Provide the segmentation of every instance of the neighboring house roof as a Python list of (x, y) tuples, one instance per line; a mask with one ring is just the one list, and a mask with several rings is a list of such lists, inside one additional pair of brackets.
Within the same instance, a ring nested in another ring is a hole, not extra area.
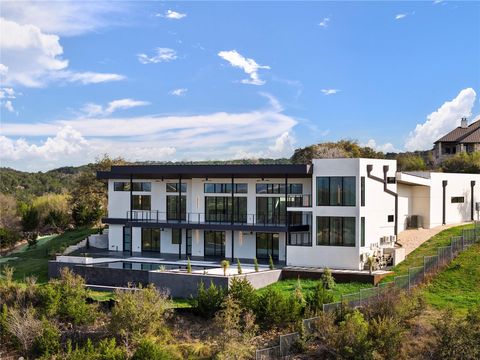
[(470, 124), (467, 128), (458, 127), (442, 137), (434, 143), (443, 142), (450, 142), (475, 143), (480, 142), (480, 119)]

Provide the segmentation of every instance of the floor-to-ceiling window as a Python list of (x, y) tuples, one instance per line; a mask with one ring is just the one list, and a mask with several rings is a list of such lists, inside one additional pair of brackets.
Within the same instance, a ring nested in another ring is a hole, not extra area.
[(316, 181), (317, 197), (317, 206), (356, 206), (356, 177), (317, 177)]
[(225, 257), (225, 231), (205, 231), (204, 236), (204, 257)]
[(181, 196), (180, 205), (180, 215), (179, 212), (178, 206), (179, 196), (177, 195), (168, 195), (167, 198), (167, 220), (186, 220), (186, 196), (184, 195)]
[(246, 222), (247, 214), (247, 197), (233, 197), (233, 210), (232, 207), (232, 197), (214, 196), (207, 196), (205, 199), (205, 220), (208, 222), (232, 222), (232, 210), (233, 212), (233, 222), (242, 223)]
[(142, 251), (153, 252), (160, 252), (160, 229), (150, 228), (142, 228), (142, 235), (141, 239)]
[(284, 224), (286, 219), (285, 218), (285, 197), (256, 197), (256, 211), (257, 223), (274, 224)]
[(123, 251), (128, 252), (132, 251), (131, 250), (131, 241), (132, 237), (131, 236), (132, 232), (132, 228), (127, 226), (124, 226), (123, 229)]
[(317, 245), (340, 246), (355, 246), (355, 217), (317, 217)]
[(268, 233), (256, 232), (256, 257), (259, 259), (267, 259), (271, 256), (273, 260), (278, 260), (279, 256), (279, 233)]

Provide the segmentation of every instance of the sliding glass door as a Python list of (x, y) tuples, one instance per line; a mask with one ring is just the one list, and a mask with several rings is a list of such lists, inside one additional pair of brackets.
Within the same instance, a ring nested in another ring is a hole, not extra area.
[(260, 233), (256, 232), (256, 255), (257, 259), (267, 259), (271, 256), (273, 260), (278, 260), (279, 256), (279, 233)]
[(225, 231), (205, 231), (204, 236), (204, 257), (225, 257)]
[(146, 228), (142, 228), (142, 237), (141, 241), (142, 247), (142, 252), (160, 252), (160, 229)]

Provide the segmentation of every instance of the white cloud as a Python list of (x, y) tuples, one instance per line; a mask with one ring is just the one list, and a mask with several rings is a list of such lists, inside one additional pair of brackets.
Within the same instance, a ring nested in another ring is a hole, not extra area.
[(325, 17), (318, 25), (321, 27), (326, 28), (328, 27), (330, 20), (330, 18), (329, 17)]
[(408, 15), (404, 13), (400, 13), (402, 14), (397, 14), (395, 17), (396, 20), (399, 20), (404, 18)]
[(15, 91), (13, 88), (0, 88), (0, 99), (8, 98), (9, 99), (14, 99), (16, 98)]
[(1, 4), (1, 10), (2, 16), (15, 22), (22, 25), (34, 25), (46, 33), (53, 33), (62, 36), (72, 36), (79, 35), (112, 25), (118, 22), (119, 16), (106, 16), (112, 13), (118, 15), (127, 12), (130, 6), (128, 3), (121, 1), (112, 2), (100, 1), (57, 1), (53, 4), (47, 1), (31, 1), (23, 0), (21, 1), (3, 1)]
[[(96, 115), (84, 116), (74, 119), (30, 124), (10, 122), (0, 124), (1, 132), (4, 136), (1, 141), (0, 152), (4, 166), (22, 167), (36, 170), (69, 164), (78, 164), (87, 162), (104, 153), (126, 157), (131, 160), (175, 160), (174, 155), (178, 158), (194, 160), (207, 159), (230, 159), (248, 144), (247, 151), (262, 153), (269, 157), (286, 156), (291, 153), (293, 141), (292, 130), (297, 123), (295, 119), (284, 114), (276, 107), (269, 107), (241, 113), (220, 112), (200, 115), (154, 115), (134, 117), (104, 117)], [(24, 139), (59, 138), (59, 142), (66, 136), (58, 136), (59, 130), (68, 128), (70, 133), (80, 134), (72, 143), (76, 145), (77, 152), (57, 156), (53, 150), (38, 152), (37, 148), (54, 141), (50, 140), (38, 146)], [(46, 155), (42, 157), (38, 153), (45, 154), (53, 153), (52, 158)]]
[(186, 88), (178, 88), (169, 92), (170, 95), (177, 96), (183, 96), (187, 93), (188, 89)]
[(458, 126), (462, 117), (467, 117), (471, 116), (476, 97), (476, 93), (473, 88), (467, 88), (462, 90), (453, 100), (447, 101), (436, 110), (427, 116), (427, 120), (422, 124), (417, 124), (415, 129), (409, 134), (404, 148), (410, 151), (421, 150), (427, 150), (433, 148), (433, 142)]
[(84, 113), (88, 116), (107, 116), (118, 110), (123, 110), (141, 106), (145, 106), (151, 104), (146, 101), (136, 100), (128, 98), (124, 99), (120, 99), (109, 102), (105, 108), (102, 106), (97, 104), (91, 103), (86, 104), (82, 109)]
[(341, 91), (337, 89), (321, 89), (321, 91), (323, 94), (327, 96), (335, 94)]
[(137, 57), (140, 63), (145, 64), (154, 63), (167, 62), (175, 60), (178, 58), (175, 50), (168, 48), (156, 48), (155, 50), (156, 54), (150, 57), (145, 54), (142, 53), (137, 55)]
[(188, 15), (184, 13), (180, 13), (172, 10), (168, 10), (163, 14), (156, 14), (156, 16), (164, 17), (170, 19), (178, 20), (183, 18), (187, 16)]
[(250, 76), (250, 79), (245, 79), (241, 80), (242, 83), (247, 84), (257, 85), (261, 85), (265, 84), (265, 81), (260, 79), (258, 73), (258, 69), (270, 69), (270, 67), (265, 65), (260, 65), (256, 63), (256, 61), (250, 58), (246, 58), (240, 54), (235, 50), (228, 51), (220, 51), (217, 55), (230, 63), (234, 67), (240, 68), (247, 74)]
[(7, 85), (19, 84), (28, 87), (38, 87), (43, 86), (49, 82), (54, 80), (63, 79), (69, 81), (78, 81), (85, 84), (124, 79), (123, 76), (116, 74), (105, 74), (90, 72), (79, 73), (67, 70), (68, 64), (68, 60), (62, 58), (63, 52), (63, 48), (60, 44), (60, 39), (58, 35), (44, 33), (37, 26), (29, 24), (23, 25), (4, 18), (0, 18), (0, 32), (9, 35), (0, 37), (0, 50), (2, 53), (2, 68), (0, 72), (0, 80)]
[(9, 112), (15, 112), (15, 110), (11, 101), (10, 100), (6, 100), (8, 101), (5, 101), (4, 106)]
[(361, 144), (361, 146), (366, 146), (371, 148), (377, 151), (380, 151), (385, 153), (392, 152), (399, 152), (402, 150), (397, 149), (393, 144), (389, 142), (382, 144), (377, 144), (375, 140), (374, 139), (370, 139), (366, 144)]

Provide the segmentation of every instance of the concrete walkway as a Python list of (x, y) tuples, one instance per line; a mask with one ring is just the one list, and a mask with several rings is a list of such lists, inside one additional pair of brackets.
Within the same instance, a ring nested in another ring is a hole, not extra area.
[(398, 234), (398, 243), (402, 245), (405, 249), (405, 255), (407, 255), (435, 235), (446, 229), (462, 225), (469, 224), (469, 221), (464, 223), (454, 224), (450, 224), (439, 226), (429, 229), (422, 229), (424, 228), (416, 229), (412, 229), (406, 230)]

